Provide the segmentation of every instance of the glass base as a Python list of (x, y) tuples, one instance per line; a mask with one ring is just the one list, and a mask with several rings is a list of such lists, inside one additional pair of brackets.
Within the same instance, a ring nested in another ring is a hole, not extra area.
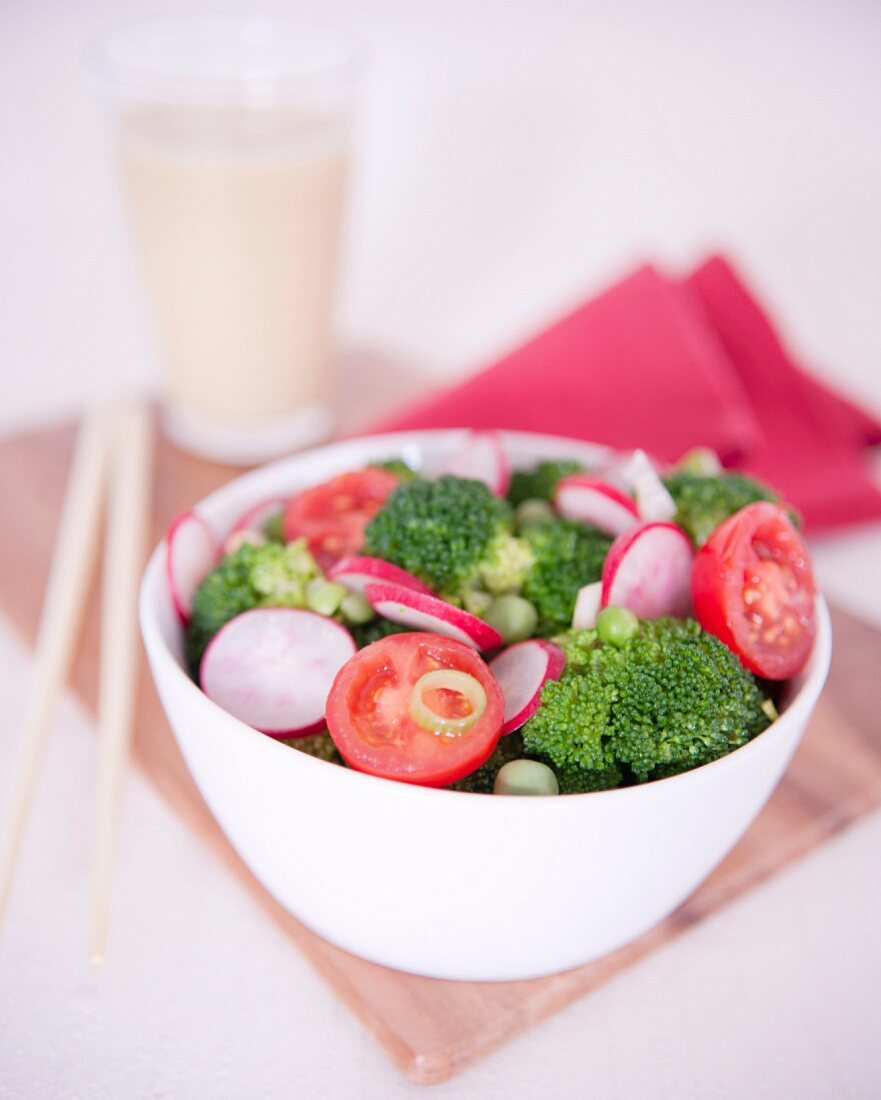
[(329, 438), (335, 425), (335, 419), (329, 406), (320, 402), (313, 402), (302, 407), (289, 416), (252, 422), (230, 421), (195, 411), (169, 406), (163, 408), (162, 419), (165, 432), (169, 439), (183, 450), (204, 458), (229, 465), (255, 465), (325, 441)]

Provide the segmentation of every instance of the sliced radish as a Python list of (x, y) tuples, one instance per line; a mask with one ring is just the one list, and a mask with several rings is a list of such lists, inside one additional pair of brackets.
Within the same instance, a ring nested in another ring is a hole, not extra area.
[(562, 515), (594, 526), (608, 534), (616, 536), (638, 524), (639, 518), (636, 505), (632, 498), (609, 483), (581, 474), (574, 474), (561, 479), (557, 486), (554, 497), (555, 508)]
[(268, 520), (283, 511), (288, 502), (288, 497), (271, 497), (258, 502), (245, 511), (230, 529), (229, 536), (242, 531), (254, 531), (262, 533)]
[(613, 605), (628, 608), (641, 618), (652, 619), (663, 615), (688, 616), (692, 611), (691, 580), (693, 553), (689, 538), (678, 526), (664, 522), (650, 522), (620, 535), (611, 546), (604, 563), (602, 577), (602, 607)]
[(380, 583), (366, 585), (364, 593), (374, 609), (382, 618), (411, 627), (416, 630), (439, 634), (456, 639), (480, 650), (492, 649), (502, 644), (503, 638), (494, 628), (474, 615), (439, 598), (401, 585)]
[(652, 461), (644, 451), (638, 449), (634, 451), (630, 458), (622, 469), (622, 476), (633, 491), (640, 518), (646, 521), (669, 521), (675, 516), (677, 509), (672, 497), (664, 485)]
[(510, 468), (498, 433), (494, 431), (480, 431), (472, 433), (462, 447), (447, 458), (437, 471), (435, 476), (448, 475), (482, 481), (498, 496), (505, 496), (510, 482)]
[(367, 556), (352, 556), (343, 559), (331, 567), (327, 573), (327, 578), (341, 584), (350, 590), (363, 593), (368, 584), (385, 583), (403, 586), (428, 595), (434, 595), (433, 591), (416, 577), (407, 571), (381, 559)]
[(602, 606), (602, 581), (598, 581), (581, 588), (577, 594), (571, 627), (576, 630), (593, 629), (596, 625), (597, 616)]
[(619, 456), (595, 472), (601, 480), (629, 496), (631, 492), (631, 485), (624, 476), (625, 466), (630, 457)]
[(274, 737), (293, 737), (304, 736), (324, 726), (324, 714), (327, 697), (336, 674), (356, 651), (355, 643), (347, 630), (331, 619), (308, 611), (286, 608), (258, 608), (239, 615), (228, 622), (209, 643), (201, 662), (200, 683), (205, 694), (226, 711), (257, 730)]
[(523, 725), (535, 712), (539, 705), (542, 688), (549, 679), (558, 680), (565, 665), (565, 657), (563, 651), (555, 645), (542, 639), (530, 639), (508, 647), (488, 664), (500, 687), (505, 700), (504, 719), (501, 732), (503, 736)]
[(173, 603), (181, 622), (186, 626), (191, 614), (193, 597), (200, 583), (215, 565), (218, 551), (214, 536), (204, 520), (195, 512), (191, 510), (180, 514), (171, 523), (166, 536), (166, 571)]

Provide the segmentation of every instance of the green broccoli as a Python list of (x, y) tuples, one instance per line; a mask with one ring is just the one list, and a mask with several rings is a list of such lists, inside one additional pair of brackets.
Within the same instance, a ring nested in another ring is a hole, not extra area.
[(491, 542), (480, 563), (476, 576), (478, 586), (495, 596), (517, 592), (521, 589), (528, 571), (533, 565), (533, 555), (527, 544), (521, 539), (513, 536), (507, 531), (496, 536)]
[(309, 736), (287, 739), (283, 739), (283, 743), (297, 750), (326, 761), (345, 766), (345, 762), (328, 732), (324, 731)]
[(749, 741), (771, 723), (757, 680), (717, 638), (703, 631), (695, 621), (664, 618), (642, 622), (635, 636), (620, 646), (603, 644), (595, 630), (570, 633), (566, 646), (567, 664), (561, 680), (545, 684), (538, 712), (522, 728), (525, 751), (555, 769), (562, 792), (601, 790), (628, 781), (642, 782), (676, 774), (711, 761)]
[(600, 531), (574, 520), (557, 517), (532, 523), (522, 531), (522, 540), (530, 550), (533, 559), (524, 579), (521, 594), (535, 605), (539, 618), (536, 633), (541, 636), (550, 636), (569, 629), (578, 591), (585, 585), (599, 580), (606, 555), (612, 540)]
[(384, 470), (398, 476), (401, 481), (411, 480), (420, 476), (418, 472), (411, 467), (403, 458), (393, 458), (386, 460), (378, 461), (370, 463), (370, 467)]
[(729, 473), (709, 475), (678, 469), (662, 479), (678, 508), (674, 521), (686, 531), (698, 547), (704, 544), (715, 529), (727, 518), (749, 504), (761, 501), (779, 502), (779, 496), (770, 488), (743, 474)]
[(511, 505), (495, 497), (483, 482), (446, 475), (433, 482), (417, 479), (400, 484), (365, 529), (366, 553), (383, 559), (408, 570), (448, 600), (461, 603), (467, 590), (477, 589), (496, 594), (516, 590), (521, 584), (531, 558), (524, 546), (512, 534), (513, 517)]
[(284, 511), (281, 510), (271, 516), (265, 521), (263, 532), (267, 539), (276, 542), (284, 544), (286, 541), (284, 531)]
[(546, 460), (529, 469), (514, 471), (506, 497), (515, 508), (525, 500), (551, 500), (557, 484), (562, 478), (571, 474), (582, 472), (583, 466), (576, 461), (568, 459)]
[(524, 757), (523, 741), (520, 732), (516, 731), (501, 737), (494, 751), (485, 763), (474, 771), (449, 785), (449, 789), (458, 791), (488, 794), (492, 793), (497, 772), (506, 763)]
[(191, 617), (186, 636), (185, 648), (188, 664), (195, 677), (205, 649), (211, 639), (223, 625), (238, 614), (259, 606), (305, 607), (306, 585), (321, 573), (303, 539), (283, 545), (271, 540), (259, 546), (245, 543), (222, 560), (219, 566), (202, 581), (194, 597)]
[(462, 605), (476, 614), (484, 614), (491, 601), (487, 597), (517, 592), (536, 606), (539, 618), (537, 634), (550, 635), (568, 629), (579, 588), (598, 579), (611, 539), (602, 532), (578, 522), (553, 516), (528, 523), (518, 536), (512, 535), (513, 513), (510, 503), (497, 499), (482, 482), (446, 476), (434, 481), (411, 481), (397, 487), (385, 505), (369, 523), (365, 533), (366, 553), (385, 559), (413, 573), (449, 601)]
[(361, 649), (374, 642), (394, 634), (410, 632), (413, 628), (380, 618), (375, 618), (365, 623), (357, 624), (349, 624), (348, 628), (355, 641), (357, 648)]

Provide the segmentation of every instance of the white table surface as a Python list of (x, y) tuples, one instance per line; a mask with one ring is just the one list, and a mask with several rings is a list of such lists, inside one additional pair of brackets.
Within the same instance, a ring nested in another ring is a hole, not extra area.
[[(548, 2), (332, 2), (297, 5), (361, 31), (374, 59), (363, 111), (361, 170), (354, 197), (341, 330), (352, 358), (394, 361), (411, 380), (450, 378), (647, 255), (678, 268), (718, 245), (738, 258), (819, 372), (881, 410), (881, 215), (881, 82), (877, 62), (881, 7), (852, 0), (747, 0), (736, 5)], [(128, 778), (107, 964), (93, 973), (86, 960), (95, 752), (87, 718), (67, 701), (52, 738), (0, 947), (0, 1097), (398, 1097), (416, 1093), (262, 913), (189, 834), (137, 773)], [(881, 1004), (881, 815), (877, 814), (433, 1094), (439, 1097), (868, 1097), (879, 1095)], [(133, 0), (12, 0), (0, 7), (0, 429), (47, 419), (109, 390), (154, 386), (153, 358), (88, 89), (78, 70), (76, 50), (91, 31), (144, 9)], [(880, 527), (817, 542), (819, 574), (829, 594), (881, 623)], [(0, 624), (0, 807), (5, 806), (28, 680), (28, 656)]]

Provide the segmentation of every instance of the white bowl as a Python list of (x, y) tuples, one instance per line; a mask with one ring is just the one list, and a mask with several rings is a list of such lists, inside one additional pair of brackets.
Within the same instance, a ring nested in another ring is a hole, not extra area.
[[(219, 708), (187, 677), (182, 660), (182, 633), (171, 602), (159, 546), (146, 569), (140, 600), (141, 627), (155, 682), (178, 743), (203, 796), (241, 858), (280, 903), (321, 936), (359, 956), (401, 970), (445, 979), (516, 980), (554, 973), (605, 955), (641, 934), (680, 905), (734, 846), (771, 794), (798, 743), (824, 683), (830, 659), (830, 627), (825, 603), (818, 601), (819, 625), (814, 651), (805, 672), (792, 685), (778, 721), (752, 742), (715, 762), (671, 778), (625, 789), (553, 798), (501, 798), (424, 788), (372, 777), (310, 757), (258, 733)], [(252, 501), (304, 488), (367, 461), (401, 455), (430, 464), (459, 441), (462, 432), (434, 430), (346, 441), (275, 463), (237, 479), (199, 503), (199, 512), (222, 533)], [(505, 432), (506, 448), (515, 466), (551, 456), (568, 455), (591, 464), (611, 456), (604, 448), (546, 436)]]

